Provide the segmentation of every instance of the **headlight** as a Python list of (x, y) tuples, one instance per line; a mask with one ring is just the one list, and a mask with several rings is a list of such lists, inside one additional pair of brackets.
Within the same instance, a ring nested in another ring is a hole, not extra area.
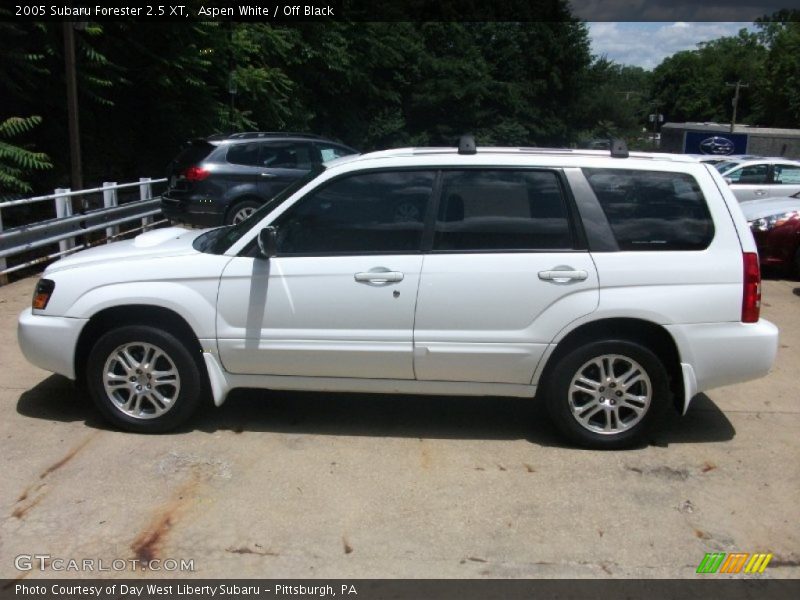
[(55, 282), (48, 279), (41, 279), (37, 284), (34, 293), (32, 303), (33, 309), (41, 310), (45, 309), (54, 290), (55, 286)]
[(796, 210), (761, 218), (750, 222), (750, 225), (753, 230), (762, 231), (768, 231), (777, 227), (779, 227), (794, 219), (800, 219), (800, 211)]

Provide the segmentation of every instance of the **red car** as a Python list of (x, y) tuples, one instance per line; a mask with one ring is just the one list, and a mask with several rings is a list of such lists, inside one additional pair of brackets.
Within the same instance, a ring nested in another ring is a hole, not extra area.
[(788, 197), (769, 198), (744, 202), (740, 205), (750, 226), (758, 248), (761, 265), (766, 266), (777, 266), (791, 271), (796, 277), (800, 277), (800, 192)]

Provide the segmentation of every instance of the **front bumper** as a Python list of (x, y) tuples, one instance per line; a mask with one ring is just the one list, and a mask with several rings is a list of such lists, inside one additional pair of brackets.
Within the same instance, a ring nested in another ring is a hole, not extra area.
[(75, 352), (80, 334), (88, 319), (71, 318), (42, 315), (34, 315), (31, 308), (27, 308), (20, 315), (18, 321), (18, 341), (23, 354), (29, 362), (45, 370), (63, 375), (74, 380), (76, 376), (75, 371)]

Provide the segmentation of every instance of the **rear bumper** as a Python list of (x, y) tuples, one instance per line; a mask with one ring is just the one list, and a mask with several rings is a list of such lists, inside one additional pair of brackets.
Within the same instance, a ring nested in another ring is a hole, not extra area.
[(18, 341), (23, 354), (30, 363), (45, 370), (63, 375), (71, 379), (75, 379), (75, 351), (80, 334), (88, 319), (71, 318), (40, 315), (34, 315), (31, 308), (27, 308), (20, 315), (18, 321)]
[(161, 207), (163, 215), (171, 220), (206, 227), (214, 227), (223, 224), (224, 214), (214, 202), (209, 202), (206, 198), (190, 196), (177, 198), (165, 193), (162, 197)]
[(768, 374), (774, 363), (778, 346), (779, 332), (777, 326), (762, 318), (756, 323), (742, 323), (736, 322), (722, 323), (669, 325), (665, 326), (677, 344), (684, 372), (684, 381), (686, 385), (688, 371), (693, 375), (695, 389), (686, 389), (686, 405), (694, 394), (713, 388), (742, 382), (762, 377)]

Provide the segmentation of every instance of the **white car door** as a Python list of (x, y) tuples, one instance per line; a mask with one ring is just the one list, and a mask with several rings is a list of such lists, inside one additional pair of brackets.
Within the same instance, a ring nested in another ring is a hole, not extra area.
[(589, 252), (582, 250), (570, 218), (563, 185), (557, 171), (494, 169), (444, 171), (431, 251), (424, 258), (417, 305), (414, 335), (415, 356), (414, 365), (417, 380), (530, 384), (537, 365), (554, 335), (570, 322), (595, 310), (599, 299), (597, 272)]
[(769, 174), (770, 166), (768, 163), (760, 163), (743, 166), (724, 174), (725, 179), (729, 182), (731, 190), (739, 202), (751, 200), (770, 196)]
[(217, 331), (219, 352), (224, 368), (232, 373), (247, 374), (403, 379), (414, 379), (412, 349), (414, 310), (422, 261), (421, 246), (424, 220), (435, 177), (434, 171), (386, 171), (348, 175), (321, 185), (279, 216), (274, 224), (278, 231), (278, 256), (268, 259), (242, 256), (232, 259), (222, 275), (218, 301)]

